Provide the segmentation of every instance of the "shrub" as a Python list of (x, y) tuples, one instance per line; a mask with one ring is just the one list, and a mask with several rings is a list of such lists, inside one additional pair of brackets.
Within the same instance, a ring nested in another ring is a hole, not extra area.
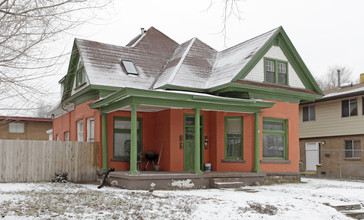
[(55, 177), (52, 180), (52, 182), (59, 183), (67, 183), (68, 181), (68, 172), (64, 172), (62, 173), (55, 173)]

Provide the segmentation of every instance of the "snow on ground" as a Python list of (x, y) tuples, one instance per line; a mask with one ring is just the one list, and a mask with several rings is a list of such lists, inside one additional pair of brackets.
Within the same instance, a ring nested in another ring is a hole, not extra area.
[(350, 204), (364, 204), (364, 181), (344, 181), (302, 178), (303, 183), (245, 187), (238, 189), (206, 189), (202, 190), (156, 191), (152, 192), (127, 190), (109, 187), (98, 189), (96, 185), (41, 183), (24, 184), (18, 183), (8, 184), (0, 183), (0, 218), (5, 219), (39, 219), (50, 218), (63, 219), (67, 218), (84, 219), (210, 219), (330, 219), (351, 219), (325, 204), (337, 205)]

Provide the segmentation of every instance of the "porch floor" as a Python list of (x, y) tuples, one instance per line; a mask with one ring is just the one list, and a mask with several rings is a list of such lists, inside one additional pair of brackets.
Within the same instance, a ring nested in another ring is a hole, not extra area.
[[(110, 172), (106, 182), (112, 186), (129, 189), (149, 190), (162, 189), (185, 189), (208, 188), (216, 188), (264, 184), (266, 173), (255, 173), (233, 172), (204, 172), (201, 174), (194, 174), (190, 172), (179, 172), (157, 171), (141, 171), (139, 175), (129, 175), (127, 171), (117, 171), (113, 172)], [(105, 172), (98, 171), (98, 178), (102, 179)]]

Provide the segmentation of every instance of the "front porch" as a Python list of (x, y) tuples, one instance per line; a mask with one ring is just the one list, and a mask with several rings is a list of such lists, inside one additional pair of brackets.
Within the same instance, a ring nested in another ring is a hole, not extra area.
[[(191, 172), (179, 172), (157, 171), (141, 171), (139, 175), (131, 175), (126, 171), (118, 171), (110, 173), (107, 179), (107, 184), (116, 187), (134, 190), (156, 190), (179, 189), (196, 189), (219, 188), (236, 188), (251, 185), (259, 185), (276, 183), (297, 182), (299, 181), (299, 173), (292, 172), (286, 173), (256, 173), (234, 172), (204, 172), (200, 174), (194, 174)], [(98, 179), (102, 179), (105, 172), (101, 171), (97, 171)]]

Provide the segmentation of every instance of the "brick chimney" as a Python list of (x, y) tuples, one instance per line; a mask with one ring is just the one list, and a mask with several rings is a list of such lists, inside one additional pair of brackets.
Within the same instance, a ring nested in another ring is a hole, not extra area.
[(360, 83), (364, 83), (364, 73), (361, 73), (360, 76)]

